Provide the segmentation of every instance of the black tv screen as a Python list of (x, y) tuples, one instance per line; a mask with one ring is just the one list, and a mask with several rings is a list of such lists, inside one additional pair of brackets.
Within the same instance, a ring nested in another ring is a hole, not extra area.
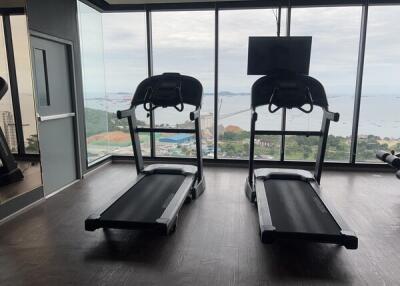
[(308, 36), (303, 36), (299, 37), (249, 37), (248, 58), (248, 75), (266, 75), (278, 71), (287, 71), (301, 74), (308, 75), (309, 71), (312, 37)]

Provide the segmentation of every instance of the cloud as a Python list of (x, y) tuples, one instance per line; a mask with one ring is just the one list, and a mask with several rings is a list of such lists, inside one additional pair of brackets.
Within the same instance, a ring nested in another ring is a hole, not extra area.
[[(313, 35), (313, 42), (310, 74), (321, 79), (329, 92), (353, 95), (356, 75), (361, 21), (361, 6), (347, 7), (296, 8), (292, 9), (292, 35)], [(191, 74), (203, 81), (207, 91), (213, 91), (214, 65), (214, 11), (169, 11), (169, 12), (152, 12), (153, 44), (153, 62), (156, 73), (173, 70)], [(93, 51), (85, 54), (95, 56), (95, 50), (102, 45), (92, 37), (97, 37), (104, 41), (104, 58), (106, 70), (107, 88), (114, 90), (132, 89), (132, 82), (137, 82), (141, 79), (133, 78), (147, 74), (146, 31), (144, 11), (143, 12), (125, 13), (103, 14), (101, 18), (101, 26), (89, 28), (84, 35), (89, 43), (99, 43), (87, 48)], [(221, 89), (236, 91), (248, 91), (255, 77), (246, 76), (248, 36), (274, 36), (276, 32), (276, 23), (272, 9), (255, 9), (253, 10), (224, 10), (220, 12), (219, 37), (219, 85)], [(387, 79), (394, 80), (397, 76), (396, 70), (400, 67), (400, 43), (399, 7), (371, 7), (369, 18), (365, 70), (365, 75), (371, 78), (371, 82), (378, 83)], [(384, 89), (393, 91), (398, 89), (392, 88), (393, 83), (389, 83)], [(373, 71), (379, 69), (379, 73)]]

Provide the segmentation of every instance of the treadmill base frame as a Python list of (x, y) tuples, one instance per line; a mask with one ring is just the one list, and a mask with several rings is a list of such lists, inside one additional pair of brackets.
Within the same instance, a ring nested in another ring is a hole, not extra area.
[(19, 168), (18, 168), (6, 173), (0, 173), (0, 186), (4, 186), (17, 182), (21, 181), (24, 177), (23, 173), (22, 172)]
[(192, 189), (191, 193), (191, 197), (192, 199), (196, 199), (203, 194), (204, 190), (205, 192), (206, 184), (204, 178), (205, 177), (203, 177), (200, 182), (196, 183), (195, 181), (195, 184)]

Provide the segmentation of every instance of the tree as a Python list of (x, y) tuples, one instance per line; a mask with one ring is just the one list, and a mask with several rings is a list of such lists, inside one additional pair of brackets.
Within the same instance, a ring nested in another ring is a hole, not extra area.
[(25, 147), (26, 151), (28, 151), (32, 153), (38, 153), (39, 151), (38, 140), (38, 136), (37, 134), (33, 134), (35, 135), (31, 135), (28, 139), (27, 137), (27, 142), (28, 146)]

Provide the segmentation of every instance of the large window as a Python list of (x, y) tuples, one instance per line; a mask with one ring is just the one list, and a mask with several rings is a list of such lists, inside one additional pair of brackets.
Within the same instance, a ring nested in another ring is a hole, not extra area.
[[(219, 12), (219, 71), (218, 78), (219, 82), (218, 105), (218, 158), (233, 158), (248, 159), (250, 120), (250, 93), (251, 87), (258, 76), (247, 76), (247, 64), (248, 42), (249, 36), (273, 36), (277, 35), (277, 28), (276, 9), (258, 9), (254, 10), (225, 10)], [(256, 140), (256, 158), (273, 159), (279, 159), (280, 142), (279, 137), (262, 136)], [(265, 116), (265, 109), (260, 109), (259, 115), (259, 120), (257, 124), (257, 129), (280, 129), (280, 118), (281, 113)]]
[[(197, 78), (202, 83), (204, 92), (201, 115), (202, 136), (203, 140), (202, 144), (205, 157), (213, 157), (214, 149), (214, 83), (214, 11), (176, 11), (172, 12), (152, 12), (152, 29), (154, 74), (160, 74), (166, 72), (177, 72)], [(178, 156), (191, 157), (195, 156), (195, 142), (193, 134), (164, 134), (156, 134), (156, 156)], [(155, 126), (181, 128), (194, 128), (193, 124), (189, 119), (189, 112), (195, 109), (191, 106), (185, 106), (184, 112), (178, 113), (173, 108), (155, 109)]]
[[(291, 13), (282, 8), (280, 23), (277, 9), (218, 9), (218, 27), (215, 27), (215, 10), (150, 11), (149, 27), (147, 27), (145, 12), (107, 13), (102, 14), (79, 2), (79, 13), (85, 100), (86, 122), (89, 162), (108, 154), (132, 155), (131, 144), (127, 122), (115, 119), (115, 111), (128, 108), (137, 84), (149, 74), (148, 66), (152, 66), (151, 72), (155, 75), (167, 72), (176, 72), (192, 76), (200, 80), (204, 89), (201, 121), (203, 142), (203, 153), (205, 158), (248, 159), (250, 127), (250, 98), (251, 86), (260, 76), (247, 76), (248, 40), (250, 36), (276, 36), (280, 25), (280, 36), (286, 36), (287, 22), (292, 36), (312, 36), (310, 75), (318, 79), (324, 85), (331, 111), (340, 112), (340, 120), (331, 124), (327, 146), (326, 161), (350, 162), (355, 89), (359, 53), (362, 6), (292, 8)], [(370, 6), (369, 11), (357, 152), (357, 161), (374, 161), (376, 149), (400, 149), (399, 121), (396, 116), (399, 103), (398, 91), (400, 87), (397, 79), (400, 68), (400, 24), (397, 16), (400, 12), (400, 6)], [(255, 136), (255, 158), (261, 160), (279, 160), (284, 152), (284, 160), (315, 160), (319, 141), (319, 137), (286, 136), (283, 142), (281, 136)], [(287, 110), (285, 122), (282, 118), (283, 112), (269, 113), (266, 107), (259, 107), (256, 129), (280, 130), (286, 122), (286, 130), (300, 130), (319, 131), (321, 127), (322, 113), (319, 109), (309, 115), (296, 110)], [(158, 157), (195, 157), (195, 142), (193, 134), (156, 133), (154, 138), (155, 147), (154, 154)], [(188, 112), (194, 108), (186, 105), (184, 112), (178, 113), (171, 108), (159, 108), (154, 111), (154, 123), (156, 127), (178, 128), (192, 128), (193, 124), (188, 117)], [(140, 134), (143, 155), (151, 155), (150, 134)], [(142, 108), (138, 109), (139, 126), (150, 126), (150, 117)], [(218, 73), (215, 77), (215, 47), (218, 47)], [(213, 154), (215, 137), (217, 136), (217, 154)], [(152, 33), (147, 40), (146, 27)], [(2, 103), (11, 105), (10, 99)], [(218, 95), (213, 94), (217, 85)], [(151, 42), (150, 50), (146, 43)]]
[[(120, 110), (128, 109), (137, 85), (148, 76), (147, 65), (146, 34), (146, 21), (144, 12), (138, 12), (134, 13), (119, 13), (103, 14), (102, 22), (103, 26), (104, 54), (106, 92), (108, 121), (108, 134), (110, 153), (118, 155), (132, 155), (131, 139), (127, 120), (117, 120), (115, 111)], [(149, 126), (149, 119), (142, 106), (137, 108), (136, 113), (139, 126)], [(150, 139), (149, 134), (140, 134), (141, 147), (143, 155), (150, 155)]]
[(81, 52), (83, 80), (83, 84), (85, 111), (85, 120), (88, 161), (89, 163), (109, 154), (108, 123), (109, 118), (107, 110), (108, 103), (106, 94), (105, 83), (104, 54), (103, 41), (102, 14), (86, 5), (78, 1)]
[[(355, 86), (357, 70), (357, 61), (361, 20), (361, 7), (326, 7), (322, 8), (297, 8), (292, 10), (291, 27), (291, 36), (312, 36), (312, 47), (310, 67), (310, 75), (321, 81), (325, 89), (331, 111), (340, 112), (340, 119), (338, 123), (332, 122), (330, 129), (330, 135), (327, 145), (326, 159), (334, 161), (349, 161), (352, 127)], [(319, 138), (301, 138), (288, 135), (285, 148), (285, 158), (291, 160), (315, 160)], [(287, 130), (319, 130), (321, 126), (322, 114), (319, 110), (308, 115), (296, 110), (287, 112)]]
[[(137, 86), (148, 74), (147, 68), (146, 35), (145, 12), (102, 14), (79, 1), (79, 21), (82, 62), (85, 107), (85, 115), (88, 161), (90, 163), (108, 154), (125, 155), (132, 155), (131, 139), (127, 120), (117, 120), (115, 111), (129, 108), (134, 93)], [(143, 155), (150, 155), (150, 139), (148, 133), (140, 136), (142, 151)], [(140, 126), (149, 126), (149, 118), (142, 108), (137, 109), (137, 118)]]
[(400, 118), (399, 114), (400, 98), (400, 6), (370, 6), (368, 19), (363, 82), (358, 136), (357, 157), (357, 161), (375, 161), (375, 152), (380, 149), (388, 150), (393, 149), (400, 150)]

